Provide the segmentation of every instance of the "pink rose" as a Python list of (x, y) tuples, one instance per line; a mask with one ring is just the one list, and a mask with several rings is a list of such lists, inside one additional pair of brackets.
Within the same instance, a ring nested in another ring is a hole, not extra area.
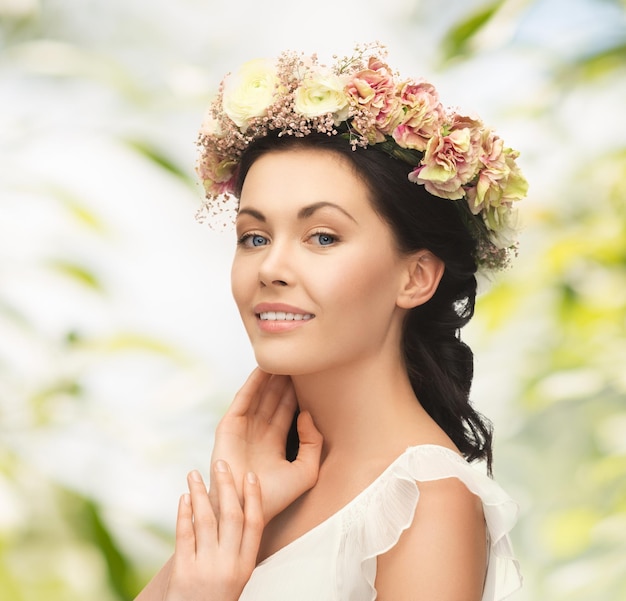
[(394, 139), (400, 146), (421, 151), (425, 150), (428, 142), (440, 129), (444, 121), (445, 113), (438, 96), (436, 89), (430, 84), (426, 82), (417, 82), (409, 80), (400, 86), (399, 99), (404, 113), (401, 124), (397, 126), (393, 132)]
[(463, 198), (465, 194), (465, 187), (475, 176), (479, 167), (479, 160), (480, 134), (482, 123), (478, 120), (465, 115), (453, 114), (448, 124), (444, 125), (441, 132), (430, 139), (426, 147), (424, 155), (420, 164), (409, 176), (410, 181), (423, 185), (433, 195), (454, 200)]
[(347, 93), (360, 110), (361, 115), (356, 116), (354, 122), (356, 129), (368, 137), (370, 143), (376, 143), (384, 141), (386, 134), (390, 134), (396, 126), (401, 116), (401, 108), (397, 96), (392, 74), (388, 66), (377, 58), (371, 56), (368, 63), (368, 68), (356, 73), (346, 87)]
[(514, 201), (522, 199), (526, 196), (528, 185), (515, 161), (519, 154), (517, 151), (504, 147), (502, 139), (489, 130), (485, 130), (482, 137), (479, 158), (482, 168), (476, 185), (467, 191), (468, 202), (472, 213), (477, 214), (486, 208), (509, 205)]
[(214, 154), (208, 153), (203, 155), (197, 167), (197, 171), (207, 195), (211, 196), (215, 196), (226, 193), (232, 193), (234, 190), (237, 162), (231, 159), (220, 159)]

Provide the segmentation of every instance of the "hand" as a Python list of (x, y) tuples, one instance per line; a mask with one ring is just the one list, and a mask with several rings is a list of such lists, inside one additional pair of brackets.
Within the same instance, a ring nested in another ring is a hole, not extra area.
[(254, 568), (263, 530), (263, 517), (260, 486), (257, 477), (252, 473), (247, 474), (243, 486), (243, 508), (238, 496), (231, 471), (225, 462), (219, 461), (214, 464), (213, 480), (219, 506), (219, 519), (214, 511), (209, 500), (206, 488), (199, 473), (195, 471), (188, 476), (189, 493), (182, 496), (179, 505), (176, 529), (175, 553), (172, 560), (170, 578), (162, 601), (237, 601)]
[[(257, 368), (252, 373), (242, 388), (236, 395), (231, 406), (216, 429), (213, 461), (221, 459), (227, 461), (231, 468), (241, 501), (245, 473), (255, 472), (263, 488), (263, 513), (266, 524), (302, 494), (313, 486), (317, 480), (322, 446), (322, 436), (316, 428), (308, 411), (300, 413), (297, 423), (300, 445), (296, 460), (290, 463), (285, 457), (286, 438), (297, 407), (297, 401), (291, 378), (287, 376), (271, 375)], [(209, 494), (214, 510), (217, 503), (217, 492), (212, 486)]]

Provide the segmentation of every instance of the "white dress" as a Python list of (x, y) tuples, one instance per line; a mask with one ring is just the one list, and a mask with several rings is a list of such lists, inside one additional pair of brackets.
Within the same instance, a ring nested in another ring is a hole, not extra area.
[(396, 544), (401, 534), (412, 522), (420, 494), (417, 482), (456, 477), (473, 493), (481, 498), (488, 532), (489, 544), (488, 568), (482, 601), (500, 601), (522, 586), (519, 566), (514, 558), (508, 535), (517, 518), (517, 505), (495, 482), (469, 464), (455, 452), (437, 445), (422, 445), (409, 448), (388, 467), (377, 479), (345, 506), (326, 520), (267, 558), (257, 566), (242, 593), (239, 601), (371, 601), (376, 598), (375, 581), (378, 555), (383, 554)]

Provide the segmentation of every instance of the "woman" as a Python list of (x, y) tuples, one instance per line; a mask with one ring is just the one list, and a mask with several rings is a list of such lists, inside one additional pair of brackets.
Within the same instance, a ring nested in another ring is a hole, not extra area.
[(526, 184), (515, 163), (516, 154), (476, 118), (444, 110), (432, 85), (422, 81), (398, 79), (384, 62), (382, 48), (358, 47), (355, 55), (329, 68), (285, 52), (276, 64), (255, 60), (225, 79), (201, 135), (199, 172), (207, 192), (207, 210), (213, 220), (223, 215), (225, 195), (235, 201), (237, 245), (232, 271), (232, 291), (259, 364), (239, 393), (217, 429), (209, 494), (198, 471), (192, 472), (179, 506), (175, 554), (137, 599), (177, 601), (276, 600), (393, 600), (484, 601), (504, 598), (519, 586), (520, 578), (507, 535), (515, 520), (516, 506), (494, 482), (467, 463), (482, 459), (491, 471), (491, 427), (469, 404), (473, 356), (458, 334), (474, 313), (477, 267), (486, 272), (503, 267), (515, 251), (513, 203), (525, 196)]

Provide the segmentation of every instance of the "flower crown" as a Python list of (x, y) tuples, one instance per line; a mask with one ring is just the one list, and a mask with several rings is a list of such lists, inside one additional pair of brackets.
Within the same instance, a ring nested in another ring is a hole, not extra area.
[(517, 252), (517, 212), (513, 203), (526, 195), (528, 185), (516, 163), (518, 152), (504, 146), (503, 141), (477, 117), (444, 108), (433, 85), (421, 79), (402, 79), (387, 66), (385, 47), (375, 44), (357, 47), (353, 56), (340, 59), (331, 67), (321, 65), (315, 54), (309, 58), (293, 52), (283, 52), (275, 62), (259, 59), (244, 64), (236, 74), (225, 77), (199, 133), (198, 144), (200, 153), (197, 170), (206, 192), (204, 211), (214, 216), (223, 213), (234, 190), (241, 155), (252, 142), (274, 131), (280, 135), (302, 137), (314, 132), (343, 136), (354, 147), (376, 146), (412, 167), (407, 179), (424, 186), (431, 195), (456, 202), (477, 244), (476, 260), (480, 268), (488, 271), (503, 268)]

